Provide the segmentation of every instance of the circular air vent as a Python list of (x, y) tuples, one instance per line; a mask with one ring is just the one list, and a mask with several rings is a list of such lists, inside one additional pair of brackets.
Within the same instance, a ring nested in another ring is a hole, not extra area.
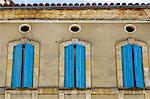
[(69, 27), (69, 31), (72, 33), (78, 33), (82, 30), (81, 29), (80, 25), (76, 24), (73, 24)]
[(31, 31), (31, 26), (28, 24), (21, 24), (19, 27), (19, 31), (22, 33), (27, 33)]
[(129, 24), (124, 27), (125, 32), (130, 33), (134, 33), (136, 30), (136, 26), (132, 24)]

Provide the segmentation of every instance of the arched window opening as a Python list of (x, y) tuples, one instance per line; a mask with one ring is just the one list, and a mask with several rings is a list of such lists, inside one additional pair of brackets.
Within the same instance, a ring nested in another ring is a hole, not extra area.
[(65, 80), (64, 87), (67, 88), (84, 88), (86, 87), (85, 68), (85, 47), (81, 45), (77, 44), (72, 44), (65, 47)]
[(66, 41), (61, 43), (60, 46), (59, 66), (59, 86), (60, 88), (71, 89), (80, 89), (91, 88), (91, 74), (90, 51), (90, 43), (83, 41), (81, 41), (76, 38), (77, 39), (72, 39), (72, 41)]
[(144, 88), (144, 73), (143, 68), (142, 53), (142, 47), (138, 45), (132, 44), (134, 45), (130, 44), (126, 44), (128, 45), (122, 46), (122, 63), (123, 79), (123, 87), (126, 88)]
[(33, 46), (30, 44), (19, 44), (15, 46), (14, 45), (13, 58), (12, 74), (12, 85), (11, 83), (12, 88), (32, 88), (33, 84), (33, 75), (34, 59), (34, 46)]
[(124, 88), (131, 89), (129, 88), (136, 89), (134, 88), (139, 89), (149, 88), (150, 84), (149, 82), (150, 78), (149, 75), (148, 58), (148, 53), (147, 46), (145, 42), (135, 40), (130, 38), (130, 39), (117, 43), (116, 48), (117, 66), (117, 76), (118, 88)]
[(38, 42), (26, 39), (20, 39), (22, 40), (17, 40), (9, 43), (8, 50), (8, 61), (7, 68), (6, 83), (6, 87), (9, 88), (17, 89), (18, 88), (26, 88), (24, 89), (38, 88), (38, 82), (39, 76), (38, 78), (39, 72), (39, 58), (40, 44)]

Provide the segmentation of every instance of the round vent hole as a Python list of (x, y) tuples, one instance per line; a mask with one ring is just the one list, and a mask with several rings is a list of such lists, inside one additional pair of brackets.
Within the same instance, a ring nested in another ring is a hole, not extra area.
[(136, 27), (135, 26), (131, 24), (130, 26), (130, 24), (125, 26), (125, 31), (128, 33), (134, 33), (136, 31)]
[(71, 31), (76, 32), (80, 31), (79, 30), (79, 27), (75, 26), (73, 26), (72, 28), (71, 26)]
[(129, 32), (133, 32), (135, 30), (134, 27), (128, 27), (130, 26), (126, 27), (126, 30)]
[(22, 33), (26, 33), (30, 31), (31, 30), (31, 26), (27, 24), (22, 24), (21, 26), (20, 24), (19, 31)]
[(73, 33), (79, 33), (81, 31), (81, 27), (79, 25), (75, 24), (74, 24), (69, 27), (69, 31)]

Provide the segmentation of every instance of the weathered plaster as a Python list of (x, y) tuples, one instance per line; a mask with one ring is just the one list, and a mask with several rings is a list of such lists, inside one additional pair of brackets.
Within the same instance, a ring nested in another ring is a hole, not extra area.
[(40, 20), (48, 19), (53, 20), (57, 19), (62, 20), (72, 19), (77, 20), (92, 20), (96, 19), (101, 20), (99, 19), (116, 20), (149, 20), (150, 16), (150, 9), (108, 9), (90, 10), (91, 9), (85, 10), (37, 10), (32, 9), (28, 10), (24, 9), (23, 10), (19, 9), (20, 10), (15, 9), (9, 10), (11, 9), (7, 9), (5, 10), (0, 10), (0, 20), (5, 20), (9, 19), (13, 20), (24, 19), (42, 19)]

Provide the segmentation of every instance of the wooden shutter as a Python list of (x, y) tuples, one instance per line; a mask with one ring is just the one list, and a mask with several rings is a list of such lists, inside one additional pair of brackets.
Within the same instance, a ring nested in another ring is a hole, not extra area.
[(33, 74), (34, 60), (34, 47), (30, 44), (25, 44), (24, 53), (24, 76), (23, 87), (26, 88), (32, 88), (33, 82)]
[(122, 63), (123, 69), (122, 67), (123, 71), (123, 87), (126, 88), (133, 88), (134, 86), (134, 82), (133, 67), (133, 58), (132, 54), (133, 56), (132, 49), (132, 45), (129, 44), (122, 47)]
[(20, 44), (16, 46), (15, 46), (13, 54), (13, 59), (12, 74), (12, 86), (11, 84), (12, 88), (17, 88), (21, 87), (21, 81), (22, 77), (21, 79), (22, 65), (22, 46), (24, 45)]
[(73, 45), (69, 45), (65, 47), (65, 75), (64, 79), (65, 79), (64, 83), (64, 87), (67, 88), (74, 88), (74, 45), (72, 44)]
[(136, 83), (135, 87), (140, 88), (144, 88), (144, 78), (143, 67), (142, 63), (143, 65), (142, 60), (142, 47), (141, 47), (137, 45), (133, 45), (134, 59), (134, 66), (135, 80), (135, 85)]
[(85, 47), (81, 45), (78, 45), (77, 43), (76, 48), (76, 87), (79, 88), (85, 88), (86, 87), (86, 83), (85, 78), (86, 80), (85, 75)]

